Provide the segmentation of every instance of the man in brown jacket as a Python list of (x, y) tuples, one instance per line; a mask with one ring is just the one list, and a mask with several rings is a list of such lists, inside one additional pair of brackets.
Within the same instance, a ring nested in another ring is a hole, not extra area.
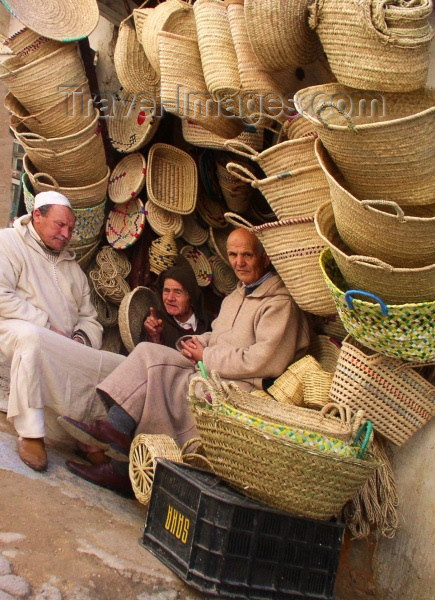
[(197, 436), (195, 422), (188, 405), (187, 394), (189, 381), (198, 371), (198, 362), (202, 361), (207, 371), (216, 370), (223, 379), (236, 381), (243, 390), (262, 389), (263, 380), (279, 377), (289, 364), (302, 355), (309, 343), (308, 325), (304, 314), (297, 306), (277, 274), (270, 269), (270, 261), (262, 246), (252, 233), (244, 229), (235, 229), (227, 239), (228, 258), (239, 281), (237, 288), (223, 301), (219, 315), (212, 324), (212, 331), (183, 342), (181, 352), (150, 343), (140, 343), (127, 358), (97, 386), (98, 393), (110, 408), (107, 419), (88, 424), (79, 422), (67, 417), (60, 417), (59, 421), (68, 432), (80, 442), (102, 448), (112, 459), (109, 463), (91, 466), (69, 461), (66, 466), (75, 474), (98, 485), (122, 492), (132, 491), (128, 474), (128, 451), (133, 437), (140, 433), (156, 433), (170, 435), (180, 447), (189, 439)]

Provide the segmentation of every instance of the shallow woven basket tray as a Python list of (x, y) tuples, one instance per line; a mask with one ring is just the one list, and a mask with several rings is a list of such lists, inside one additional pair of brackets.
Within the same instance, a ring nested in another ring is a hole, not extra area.
[(25, 25), (45, 37), (65, 42), (87, 38), (97, 25), (99, 18), (99, 8), (96, 0), (52, 0), (48, 2), (42, 2), (38, 0), (4, 0), (4, 4), (15, 17)]
[(187, 153), (176, 147), (168, 144), (157, 143), (152, 146), (148, 155), (148, 168), (146, 176), (146, 181), (148, 197), (158, 206), (169, 211), (181, 214), (190, 214), (196, 209), (198, 178), (196, 163)]
[(148, 223), (155, 233), (159, 235), (164, 235), (168, 230), (172, 230), (176, 238), (183, 236), (183, 220), (181, 215), (177, 213), (171, 212), (160, 207), (150, 200), (145, 203), (145, 210)]
[(205, 254), (195, 247), (187, 245), (180, 250), (180, 255), (187, 259), (191, 266), (194, 272), (198, 285), (202, 287), (209, 285), (212, 281), (212, 269), (208, 260)]
[(209, 234), (207, 230), (202, 227), (197, 221), (194, 214), (182, 216), (183, 222), (183, 232), (182, 237), (188, 244), (196, 246), (200, 246), (206, 242)]
[(113, 115), (107, 121), (109, 139), (112, 145), (118, 152), (125, 153), (135, 152), (151, 141), (157, 130), (160, 123), (160, 118), (156, 116), (153, 104), (147, 95), (142, 96), (138, 95), (121, 97), (116, 98), (113, 103), (112, 108)]
[(213, 279), (212, 283), (214, 288), (216, 288), (217, 292), (226, 296), (230, 294), (237, 286), (238, 280), (233, 271), (218, 255), (214, 254), (208, 259), (212, 269), (212, 275)]
[(146, 162), (144, 157), (141, 153), (137, 152), (128, 155), (120, 160), (112, 171), (108, 184), (108, 194), (110, 199), (115, 203), (124, 203), (137, 196), (141, 191), (145, 184), (146, 174)]
[(141, 235), (145, 224), (145, 208), (141, 199), (136, 197), (123, 204), (118, 205), (109, 213), (106, 223), (106, 237), (109, 244), (116, 249), (124, 249), (134, 244)]
[(118, 316), (118, 322), (120, 334), (124, 345), (128, 352), (131, 352), (140, 341), (140, 337), (143, 327), (144, 321), (148, 314), (151, 307), (157, 307), (157, 299), (155, 294), (151, 289), (144, 286), (138, 286), (123, 298), (119, 307)]

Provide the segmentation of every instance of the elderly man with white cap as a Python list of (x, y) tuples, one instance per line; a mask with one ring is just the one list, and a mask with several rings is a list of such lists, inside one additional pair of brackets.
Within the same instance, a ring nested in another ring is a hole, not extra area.
[(96, 318), (96, 312), (90, 300), (90, 291), (86, 277), (76, 261), (74, 253), (67, 248), (75, 225), (75, 216), (69, 200), (60, 193), (51, 191), (36, 194), (33, 213), (16, 219), (13, 227), (0, 230), (0, 362), (11, 365), (11, 376), (7, 415), (18, 433), (18, 452), (21, 459), (31, 468), (41, 472), (47, 468), (47, 456), (44, 443), (45, 429), (44, 409), (50, 409), (56, 414), (67, 414), (84, 420), (105, 415), (106, 411), (102, 403), (95, 395), (95, 386), (123, 360), (122, 356), (100, 350), (102, 339), (102, 328)]

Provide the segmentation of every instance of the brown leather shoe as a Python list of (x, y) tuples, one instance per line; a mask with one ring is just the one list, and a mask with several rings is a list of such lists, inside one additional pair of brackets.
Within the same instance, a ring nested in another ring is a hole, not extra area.
[(58, 421), (63, 428), (74, 438), (83, 443), (91, 446), (95, 446), (105, 451), (111, 449), (111, 457), (116, 458), (113, 448), (110, 448), (110, 443), (119, 449), (120, 458), (128, 456), (131, 442), (131, 438), (127, 435), (123, 434), (114, 428), (108, 421), (102, 420), (98, 420), (88, 424), (77, 421), (69, 417), (58, 417)]
[(45, 471), (47, 468), (47, 456), (44, 442), (44, 438), (31, 438), (19, 437), (17, 442), (18, 448), (18, 453), (22, 461), (31, 468), (37, 471)]
[(82, 478), (94, 484), (125, 495), (132, 496), (133, 492), (129, 477), (121, 475), (115, 471), (112, 461), (98, 465), (84, 465), (84, 464), (72, 461), (67, 461), (66, 465), (69, 471)]

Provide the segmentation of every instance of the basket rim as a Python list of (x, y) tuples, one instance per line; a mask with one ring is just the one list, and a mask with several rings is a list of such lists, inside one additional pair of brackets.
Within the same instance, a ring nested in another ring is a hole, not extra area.
[(155, 293), (149, 288), (145, 286), (138, 286), (122, 298), (118, 311), (118, 324), (121, 337), (124, 345), (129, 352), (132, 351), (138, 342), (135, 343), (131, 329), (130, 318), (130, 311), (133, 301), (136, 301), (139, 294), (140, 298), (139, 307), (143, 308), (145, 316), (149, 309), (156, 301)]
[[(136, 198), (141, 191), (145, 183), (146, 174), (147, 170), (145, 157), (139, 152), (134, 152), (123, 157), (115, 166), (111, 172), (108, 183), (108, 194), (110, 199), (116, 204), (123, 204), (131, 200), (134, 193)], [(123, 172), (123, 163), (132, 162), (132, 158), (135, 163), (130, 168), (137, 170), (136, 178), (137, 188), (131, 192), (124, 192), (127, 196), (126, 198), (113, 194), (110, 187), (111, 183), (114, 183), (114, 177), (118, 177), (118, 174)]]
[[(111, 247), (118, 250), (124, 249), (134, 244), (140, 236), (145, 226), (145, 210), (143, 202), (139, 197), (135, 197), (122, 204), (119, 204), (112, 209), (107, 216), (105, 231), (106, 238)], [(131, 241), (121, 243), (120, 241), (116, 242), (116, 240), (111, 241), (114, 236), (110, 232), (110, 223), (111, 215), (119, 212), (123, 212), (127, 218), (126, 210), (134, 203), (136, 205), (136, 209), (132, 215), (140, 214), (139, 230), (140, 232), (137, 237), (130, 236)]]

